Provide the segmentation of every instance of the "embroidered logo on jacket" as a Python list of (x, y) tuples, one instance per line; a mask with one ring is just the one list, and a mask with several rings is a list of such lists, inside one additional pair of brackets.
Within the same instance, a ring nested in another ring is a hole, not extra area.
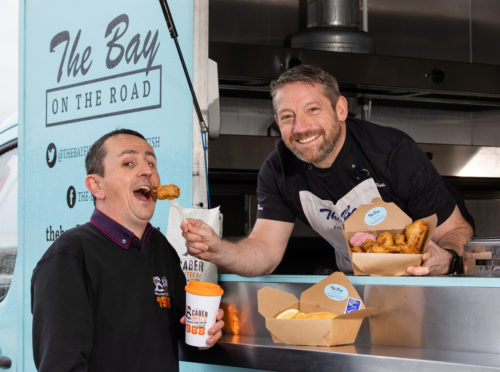
[(171, 303), (168, 288), (168, 282), (166, 277), (153, 276), (153, 281), (154, 287), (153, 291), (155, 296), (156, 296), (156, 300), (161, 308), (169, 309), (171, 307)]

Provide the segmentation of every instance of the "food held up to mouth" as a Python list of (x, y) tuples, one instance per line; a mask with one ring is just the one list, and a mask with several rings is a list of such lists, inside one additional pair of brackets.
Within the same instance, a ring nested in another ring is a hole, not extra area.
[(151, 191), (151, 195), (156, 198), (161, 200), (168, 199), (174, 199), (179, 197), (180, 195), (180, 191), (179, 187), (173, 184), (168, 184), (170, 185), (160, 185), (155, 188), (154, 187)]
[(141, 198), (145, 198), (147, 199), (151, 197), (162, 200), (165, 199), (174, 199), (180, 197), (180, 191), (179, 187), (173, 184), (167, 185), (160, 185), (154, 188), (148, 185), (141, 185), (134, 189), (134, 193), (137, 197)]

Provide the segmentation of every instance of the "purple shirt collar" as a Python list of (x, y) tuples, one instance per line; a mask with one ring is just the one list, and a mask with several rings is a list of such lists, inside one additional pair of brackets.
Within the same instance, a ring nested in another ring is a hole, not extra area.
[(150, 237), (154, 229), (150, 223), (147, 224), (142, 240), (138, 238), (135, 234), (97, 209), (95, 209), (90, 219), (90, 222), (122, 248), (126, 250), (130, 248), (134, 248), (143, 252)]

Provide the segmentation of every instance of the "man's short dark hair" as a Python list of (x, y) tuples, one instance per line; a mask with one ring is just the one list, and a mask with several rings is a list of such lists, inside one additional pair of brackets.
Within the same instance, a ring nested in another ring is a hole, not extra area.
[(276, 104), (275, 100), (278, 91), (288, 84), (300, 82), (312, 85), (319, 84), (323, 86), (325, 96), (329, 98), (329, 99), (334, 109), (338, 99), (341, 95), (336, 78), (321, 68), (313, 65), (299, 65), (285, 71), (276, 79), (271, 82), (270, 85), (273, 107), (276, 113)]
[(88, 152), (85, 159), (85, 163), (87, 175), (90, 174), (96, 174), (100, 176), (104, 176), (104, 164), (103, 160), (106, 154), (104, 146), (105, 141), (111, 137), (122, 134), (136, 136), (145, 140), (146, 140), (144, 136), (138, 132), (130, 129), (118, 129), (105, 134), (93, 143)]

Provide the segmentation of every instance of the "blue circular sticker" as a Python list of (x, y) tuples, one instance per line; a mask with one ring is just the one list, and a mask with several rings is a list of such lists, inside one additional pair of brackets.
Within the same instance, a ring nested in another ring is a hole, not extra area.
[(348, 292), (346, 288), (341, 285), (337, 284), (328, 284), (324, 289), (325, 295), (329, 298), (336, 301), (342, 301), (346, 299), (348, 295)]
[(384, 221), (387, 215), (387, 211), (385, 208), (381, 207), (376, 207), (371, 209), (366, 213), (364, 218), (365, 224), (371, 226), (376, 225)]

